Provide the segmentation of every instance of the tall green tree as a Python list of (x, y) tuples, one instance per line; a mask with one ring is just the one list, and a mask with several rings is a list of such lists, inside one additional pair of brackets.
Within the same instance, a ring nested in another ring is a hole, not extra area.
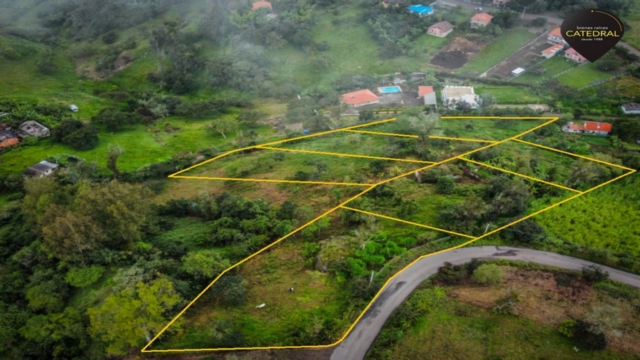
[(233, 131), (238, 128), (238, 124), (237, 120), (230, 118), (224, 117), (214, 121), (214, 122), (206, 127), (211, 131), (220, 134), (226, 139), (226, 133)]
[[(146, 342), (150, 341), (153, 335), (162, 329), (167, 322), (173, 309), (183, 300), (175, 290), (172, 282), (165, 278), (160, 278), (148, 284), (140, 282), (133, 288), (128, 288), (118, 293), (108, 296), (99, 307), (91, 308), (87, 310), (90, 321), (89, 331), (92, 336), (98, 337), (107, 344), (106, 352), (111, 355), (125, 355), (129, 348), (143, 345)], [(171, 329), (177, 329), (181, 325), (179, 320), (172, 325)]]

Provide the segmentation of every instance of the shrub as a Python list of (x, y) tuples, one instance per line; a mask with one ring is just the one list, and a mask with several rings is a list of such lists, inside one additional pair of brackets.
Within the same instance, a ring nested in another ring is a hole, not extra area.
[(572, 320), (565, 320), (560, 323), (560, 324), (558, 328), (558, 331), (565, 336), (569, 338), (573, 338), (575, 330), (577, 324), (576, 321)]
[(455, 182), (454, 181), (451, 177), (447, 176), (442, 176), (437, 179), (436, 188), (439, 193), (444, 194), (451, 194), (453, 191), (455, 186)]
[(606, 338), (604, 333), (600, 331), (592, 324), (578, 320), (574, 328), (574, 338), (584, 347), (589, 350), (602, 350), (606, 348), (607, 343)]
[(58, 68), (56, 64), (52, 61), (52, 59), (48, 57), (44, 57), (38, 61), (36, 65), (39, 72), (46, 75), (50, 75), (56, 72)]
[(504, 274), (502, 269), (498, 265), (492, 264), (482, 264), (473, 272), (472, 279), (476, 282), (483, 285), (493, 285), (499, 283), (502, 279)]
[(608, 279), (609, 273), (597, 265), (590, 265), (582, 268), (582, 275), (588, 282), (593, 283), (599, 282)]
[(102, 40), (104, 43), (109, 45), (114, 43), (118, 40), (118, 36), (114, 31), (110, 31), (102, 36)]
[(72, 286), (82, 288), (93, 284), (100, 279), (105, 269), (97, 265), (85, 268), (73, 268), (68, 271), (65, 277), (65, 282)]

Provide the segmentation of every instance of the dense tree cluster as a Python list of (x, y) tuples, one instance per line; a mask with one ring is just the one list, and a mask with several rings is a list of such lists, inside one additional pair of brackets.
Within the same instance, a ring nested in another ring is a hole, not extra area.
[(555, 12), (560, 12), (565, 15), (584, 9), (592, 9), (596, 8), (606, 10), (620, 14), (628, 11), (633, 3), (632, 0), (618, 0), (614, 1), (608, 0), (593, 0), (589, 1), (579, 0), (538, 0), (533, 2), (526, 0), (511, 0), (505, 6), (516, 11), (522, 11), (526, 7), (526, 11), (530, 13)]

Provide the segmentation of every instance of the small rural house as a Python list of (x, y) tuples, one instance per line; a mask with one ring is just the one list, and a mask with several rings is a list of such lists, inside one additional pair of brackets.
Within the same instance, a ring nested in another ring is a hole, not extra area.
[(34, 165), (25, 170), (23, 173), (26, 176), (42, 178), (42, 177), (51, 175), (59, 166), (56, 164), (44, 160)]
[(433, 86), (419, 86), (418, 89), (418, 98), (423, 98), (424, 102), (424, 105), (436, 105), (437, 107), (437, 103), (436, 94), (433, 88)]
[(568, 133), (591, 134), (606, 136), (612, 130), (612, 125), (609, 123), (599, 122), (585, 121), (576, 123), (570, 122), (562, 128), (563, 131)]
[(262, 8), (265, 8), (272, 9), (272, 6), (270, 2), (266, 1), (257, 1), (259, 2), (252, 3), (252, 9), (254, 10)]
[(510, 1), (508, 0), (493, 0), (492, 4), (495, 6), (503, 6)]
[(381, 0), (381, 5), (385, 8), (391, 7), (393, 8), (397, 8), (405, 5), (405, 1), (403, 0), (383, 0), (382, 2)]
[(551, 43), (552, 44), (561, 44), (565, 45), (566, 43), (561, 33), (561, 28), (559, 27), (554, 29), (550, 32), (549, 33), (547, 37), (547, 42)]
[(367, 89), (365, 89), (347, 93), (341, 95), (341, 102), (349, 106), (353, 107), (357, 107), (372, 104), (379, 103), (379, 97), (371, 91)]
[(556, 44), (546, 49), (541, 52), (541, 56), (546, 58), (548, 59), (554, 56), (560, 51), (564, 48), (564, 44)]
[(477, 109), (479, 106), (480, 99), (478, 95), (475, 94), (473, 87), (463, 86), (445, 86), (442, 91), (442, 101), (444, 105), (450, 109), (456, 109), (460, 105), (464, 103), (468, 105), (472, 109)]
[(571, 48), (569, 48), (569, 49), (565, 51), (565, 58), (575, 62), (582, 63), (584, 63), (587, 59), (578, 53), (575, 49)]
[(33, 120), (29, 120), (20, 125), (20, 129), (23, 133), (21, 137), (28, 136), (33, 136), (37, 138), (47, 137), (50, 136), (50, 130), (43, 125)]
[(420, 16), (423, 16), (430, 15), (434, 12), (433, 8), (423, 5), (412, 5), (408, 7), (409, 11)]
[(475, 27), (476, 28), (480, 26), (487, 26), (491, 21), (493, 17), (492, 15), (482, 12), (483, 13), (478, 13), (473, 16), (470, 21), (471, 25), (471, 27)]
[(445, 37), (450, 33), (453, 31), (454, 27), (454, 25), (453, 25), (447, 21), (441, 21), (429, 27), (427, 33), (434, 36), (441, 37)]
[(8, 130), (0, 130), (0, 149), (4, 148), (18, 144), (19, 140), (18, 139), (14, 133)]
[(640, 114), (640, 104), (636, 103), (629, 103), (621, 106), (621, 108), (624, 114)]
[(74, 104), (70, 104), (72, 105), (69, 105), (69, 109), (74, 112), (78, 112), (79, 108)]
[(512, 76), (518, 76), (524, 73), (525, 69), (520, 67), (518, 67), (511, 72)]

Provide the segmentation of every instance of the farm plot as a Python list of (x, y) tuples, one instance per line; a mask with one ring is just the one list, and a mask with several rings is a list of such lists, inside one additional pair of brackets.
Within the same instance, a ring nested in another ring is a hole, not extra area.
[(430, 64), (437, 67), (449, 70), (453, 70), (461, 68), (483, 48), (483, 45), (477, 42), (461, 37), (457, 37), (450, 42), (444, 49), (431, 59)]
[(540, 36), (535, 41), (524, 47), (516, 51), (511, 55), (486, 73), (486, 77), (492, 77), (502, 79), (508, 79), (513, 77), (512, 71), (518, 68), (523, 68), (526, 70), (543, 60), (540, 55), (541, 51), (551, 46), (550, 44), (546, 43), (546, 36)]

